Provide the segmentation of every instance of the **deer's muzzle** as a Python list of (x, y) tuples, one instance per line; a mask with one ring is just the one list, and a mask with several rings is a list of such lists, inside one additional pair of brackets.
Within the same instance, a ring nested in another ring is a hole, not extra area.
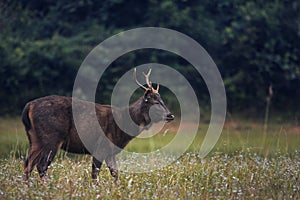
[(174, 115), (170, 113), (170, 114), (167, 115), (165, 119), (168, 123), (169, 122), (173, 120), (174, 120), (175, 116)]

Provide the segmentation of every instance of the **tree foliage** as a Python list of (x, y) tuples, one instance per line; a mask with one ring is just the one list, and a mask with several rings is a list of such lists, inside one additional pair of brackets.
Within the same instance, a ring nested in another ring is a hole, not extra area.
[[(143, 1), (125, 0), (100, 1), (92, 0), (68, 1), (69, 0), (53, 1), (23, 0), (17, 1), (8, 0), (0, 2), (0, 110), (2, 114), (19, 113), (26, 101), (41, 96), (53, 94), (71, 95), (73, 82), (77, 71), (81, 63), (90, 50), (106, 38), (118, 32), (132, 28), (148, 26), (156, 26), (174, 29), (188, 35), (200, 43), (210, 54), (217, 64), (223, 77), (226, 88), (229, 110), (236, 110), (243, 111), (247, 110), (258, 111), (265, 106), (265, 101), (267, 88), (272, 85), (274, 90), (273, 107), (280, 111), (295, 113), (299, 110), (300, 93), (298, 89), (300, 82), (300, 27), (300, 3), (294, 0), (276, 1), (278, 0), (266, 1), (227, 0), (223, 1), (209, 0), (200, 1), (180, 0), (173, 1), (167, 0), (160, 1), (156, 0)], [(108, 102), (110, 91), (118, 78), (125, 72), (124, 66), (132, 66), (149, 62), (160, 62), (174, 67), (186, 76), (196, 90), (200, 101), (209, 99), (206, 87), (200, 76), (195, 76), (189, 63), (167, 52), (159, 51), (139, 51), (127, 55), (114, 62), (103, 79), (103, 84), (100, 88), (103, 102)]]

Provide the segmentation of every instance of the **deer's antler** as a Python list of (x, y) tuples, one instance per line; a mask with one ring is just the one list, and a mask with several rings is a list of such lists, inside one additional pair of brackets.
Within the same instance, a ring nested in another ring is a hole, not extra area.
[(139, 86), (146, 90), (150, 90), (155, 93), (158, 93), (159, 88), (159, 84), (157, 84), (157, 88), (155, 90), (152, 86), (152, 84), (150, 80), (149, 79), (152, 69), (150, 68), (147, 74), (146, 75), (143, 71), (143, 75), (145, 76), (146, 82), (148, 86), (148, 88), (147, 88), (139, 82), (138, 81), (136, 77), (136, 68), (134, 68), (134, 72), (133, 75), (136, 82)]
[(141, 87), (146, 90), (148, 90), (148, 88), (147, 88), (140, 83), (138, 81), (136, 75), (136, 68), (134, 68), (134, 73), (133, 74), (135, 82)]
[(152, 84), (150, 80), (149, 82), (149, 77), (151, 73), (152, 70), (151, 67), (146, 75), (143, 71), (143, 75), (145, 76), (146, 82), (150, 90), (151, 88), (152, 90)]
[(158, 93), (159, 88), (159, 84), (158, 83), (156, 89), (152, 88), (152, 89), (154, 93)]

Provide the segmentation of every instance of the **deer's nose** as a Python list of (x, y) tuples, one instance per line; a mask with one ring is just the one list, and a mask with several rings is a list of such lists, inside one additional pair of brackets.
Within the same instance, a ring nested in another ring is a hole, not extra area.
[(175, 116), (174, 115), (170, 113), (170, 114), (167, 115), (166, 118), (167, 121), (171, 121), (174, 120)]

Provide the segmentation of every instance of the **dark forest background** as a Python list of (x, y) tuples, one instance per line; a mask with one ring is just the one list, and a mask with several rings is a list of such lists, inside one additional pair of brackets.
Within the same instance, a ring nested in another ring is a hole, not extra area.
[[(228, 112), (233, 113), (239, 113), (259, 118), (263, 117), (269, 85), (272, 85), (273, 93), (271, 104), (271, 111), (275, 115), (287, 119), (296, 119), (300, 118), (300, 20), (300, 2), (295, 0), (250, 1), (242, 0), (205, 0), (201, 1), (183, 0), (151, 0), (147, 1), (121, 0), (82, 0), (78, 1), (62, 0), (58, 1), (22, 0), (15, 1), (9, 0), (0, 1), (0, 116), (19, 115), (26, 102), (31, 99), (51, 94), (71, 95), (73, 83), (78, 69), (85, 56), (98, 44), (114, 34), (133, 28), (151, 26), (170, 28), (181, 32), (193, 38), (205, 48), (217, 64), (225, 84), (228, 103)], [(203, 107), (209, 102), (209, 96), (200, 76), (194, 74), (187, 62), (170, 53), (157, 50), (145, 50), (131, 53), (115, 61), (102, 79), (99, 89), (99, 103), (108, 103), (110, 99), (110, 93), (119, 77), (131, 67), (150, 62), (162, 63), (173, 67), (183, 73), (191, 83), (194, 88)]]

